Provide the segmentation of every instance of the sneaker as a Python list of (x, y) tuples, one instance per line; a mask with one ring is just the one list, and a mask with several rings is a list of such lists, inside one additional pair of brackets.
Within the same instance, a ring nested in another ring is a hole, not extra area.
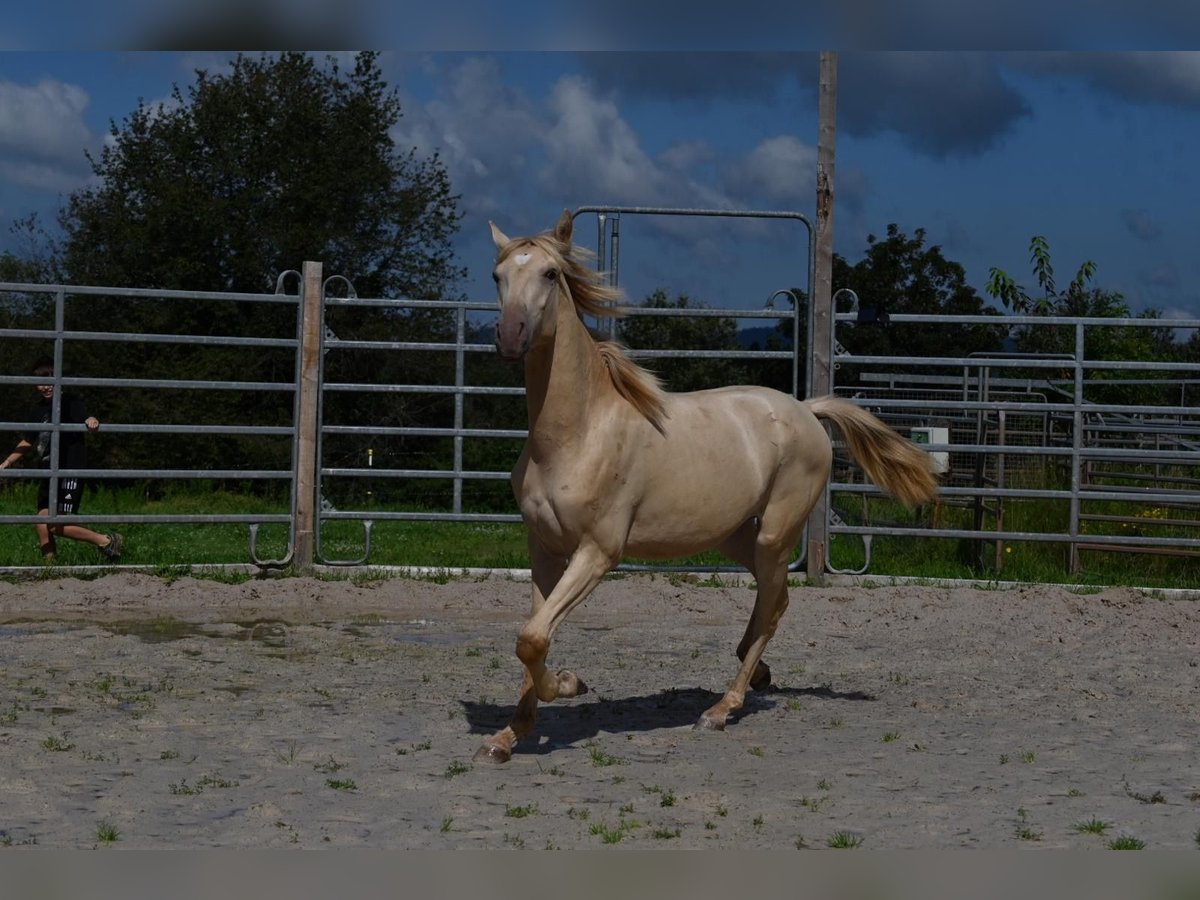
[(112, 560), (120, 559), (123, 545), (123, 537), (120, 533), (112, 532), (107, 533), (108, 543), (102, 547), (99, 548), (99, 552), (105, 557)]
[(55, 553), (51, 552), (43, 554), (42, 559), (42, 564), (46, 566), (50, 566), (54, 565), (56, 561)]

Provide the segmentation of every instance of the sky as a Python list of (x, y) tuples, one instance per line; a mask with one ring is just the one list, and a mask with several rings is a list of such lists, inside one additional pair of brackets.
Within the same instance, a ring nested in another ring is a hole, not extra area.
[[(1031, 237), (1046, 236), (1059, 282), (1065, 284), (1085, 260), (1096, 262), (1095, 286), (1121, 292), (1134, 312), (1156, 308), (1167, 318), (1200, 318), (1200, 253), (1194, 252), (1200, 221), (1200, 53), (1178, 50), (1114, 50), (1098, 37), (1089, 49), (840, 50), (837, 55), (834, 248), (851, 263), (863, 258), (869, 235), (883, 236), (892, 222), (910, 236), (919, 227), (947, 258), (959, 262), (982, 297), (990, 267), (1002, 268), (1031, 291), (1037, 286), (1028, 260)], [(496, 35), (459, 50), (427, 45), (383, 50), (381, 65), (405, 112), (393, 135), (398, 147), (441, 156), (463, 213), (456, 253), (470, 274), (462, 287), (472, 300), (492, 301), (490, 219), (511, 236), (549, 229), (564, 208), (603, 206), (797, 212), (815, 222), (818, 55), (814, 49), (688, 50), (534, 49)], [(234, 55), (232, 51), (103, 49), (94, 43), (48, 49), (18, 38), (10, 25), (0, 57), (0, 249), (17, 249), (7, 225), (34, 212), (50, 223), (69, 195), (92, 178), (87, 158), (139, 104), (166, 101), (174, 84), (188, 86), (197, 68), (220, 72)], [(797, 219), (647, 216), (621, 215), (617, 278), (635, 303), (657, 288), (717, 307), (754, 309), (763, 306), (777, 290), (807, 285), (807, 231)], [(582, 214), (576, 224), (578, 242), (598, 249), (596, 218)]]

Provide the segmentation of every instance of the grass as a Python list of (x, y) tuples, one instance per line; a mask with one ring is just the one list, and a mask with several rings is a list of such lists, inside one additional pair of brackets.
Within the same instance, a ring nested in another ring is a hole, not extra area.
[(601, 767), (605, 767), (617, 765), (623, 765), (625, 761), (618, 757), (601, 750), (597, 745), (593, 744), (589, 746), (589, 755), (594, 766)]
[(41, 746), (45, 749), (52, 752), (65, 752), (74, 749), (75, 744), (62, 737), (52, 735), (47, 737), (41, 742)]
[(104, 843), (113, 843), (119, 840), (120, 833), (116, 827), (108, 822), (101, 822), (97, 827), (96, 837), (99, 842)]
[[(1200, 569), (1192, 559), (1153, 554), (1080, 552), (1082, 571), (1073, 575), (1068, 568), (1068, 544), (1064, 541), (1032, 541), (1006, 544), (1000, 570), (995, 568), (993, 543), (965, 539), (877, 536), (873, 542), (869, 573), (933, 579), (949, 578), (1004, 582), (1018, 581), (1062, 583), (1085, 586), (1114, 585), (1183, 588), (1200, 588)], [(1200, 522), (1193, 528), (1165, 526), (1156, 521), (1162, 511), (1143, 504), (1088, 502), (1086, 513), (1119, 516), (1137, 520), (1137, 524), (1082, 522), (1084, 534), (1112, 534), (1115, 543), (1124, 535), (1194, 537)], [(1009, 500), (1004, 503), (1004, 530), (1063, 535), (1067, 529), (1069, 500)], [(887, 499), (835, 494), (832, 503), (849, 523), (926, 525), (931, 509), (909, 511)], [(832, 535), (830, 542), (830, 563), (838, 569), (860, 569), (866, 558), (861, 538), (855, 535)], [(973, 529), (973, 509), (942, 505), (939, 511), (939, 528)], [(1038, 478), (1012, 487), (1057, 487)]]
[(1128, 836), (1123, 836), (1114, 839), (1107, 844), (1108, 848), (1114, 850), (1141, 850), (1145, 848), (1145, 843), (1136, 837)]
[[(601, 838), (601, 842), (605, 844), (615, 844), (621, 842), (628, 833), (642, 825), (637, 820), (627, 819), (622, 816), (615, 828), (603, 823), (595, 823), (590, 826), (590, 833)], [(627, 811), (622, 808), (622, 812)]]
[(864, 838), (861, 836), (848, 831), (840, 830), (834, 833), (827, 841), (827, 846), (834, 849), (853, 849), (862, 845)]
[[(1084, 570), (1074, 576), (1067, 571), (1066, 543), (1051, 542), (1008, 544), (1000, 572), (978, 558), (972, 541), (942, 538), (880, 536), (874, 540), (869, 571), (874, 575), (937, 579), (968, 579), (996, 583), (1018, 581), (1065, 583), (1083, 589), (1107, 584), (1170, 588), (1200, 588), (1200, 570), (1191, 559), (1147, 554), (1083, 553)], [(529, 567), (525, 530), (520, 523), (490, 522), (376, 521), (373, 527), (370, 567), (424, 567), (432, 573), (423, 577), (439, 583), (463, 568), (507, 569)], [(245, 524), (132, 523), (114, 525), (126, 536), (126, 552), (120, 564), (143, 566), (169, 581), (191, 574), (246, 580), (250, 574), (205, 572), (205, 567), (249, 564), (249, 527)], [(141, 487), (114, 489), (103, 486), (88, 491), (83, 512), (87, 516), (220, 515), (274, 515), (286, 513), (290, 504), (280, 491), (276, 497), (220, 489), (211, 484), (183, 482), (169, 485), (161, 499), (147, 499)], [(1005, 528), (1032, 532), (1065, 530), (1065, 500), (1009, 500), (1005, 508)], [(835, 495), (835, 506), (855, 509), (854, 521), (924, 524), (930, 510), (908, 511), (886, 499)], [(322, 524), (319, 544), (324, 561), (361, 558), (364, 547), (362, 522), (334, 519)], [(0, 529), (0, 566), (40, 567), (40, 555), (30, 526)], [(29, 515), (36, 487), (31, 480), (0, 485), (0, 514)], [(831, 564), (840, 569), (860, 567), (865, 559), (861, 540), (855, 535), (833, 535), (830, 548)], [(258, 528), (258, 554), (261, 559), (283, 559), (287, 554), (288, 527), (281, 523), (267, 523)], [(58, 566), (98, 566), (102, 561), (90, 545), (65, 540), (59, 542)], [(1117, 533), (1188, 535), (1196, 531), (1160, 525), (1152, 508), (1133, 513), (1140, 525)], [(942, 505), (939, 527), (970, 527), (970, 510)], [(675, 566), (729, 566), (728, 561), (713, 552), (673, 562)], [(364, 517), (384, 507), (351, 498), (338, 506), (362, 510)], [(722, 577), (716, 573), (699, 584), (722, 585)], [(383, 577), (356, 569), (350, 578)], [(107, 522), (88, 523), (98, 530), (108, 530)], [(1110, 513), (1102, 503), (1088, 512)], [(1103, 523), (1084, 523), (1099, 529)]]
[(1088, 820), (1075, 823), (1074, 827), (1076, 831), (1083, 833), (1104, 835), (1112, 824), (1094, 817)]

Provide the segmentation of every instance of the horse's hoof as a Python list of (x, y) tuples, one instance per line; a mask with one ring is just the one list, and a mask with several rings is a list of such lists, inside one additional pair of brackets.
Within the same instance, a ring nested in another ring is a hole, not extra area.
[(508, 762), (511, 758), (511, 751), (502, 747), (491, 744), (483, 744), (476, 752), (473, 757), (473, 762), (481, 762), (495, 764), (502, 764)]
[(715, 717), (705, 712), (693, 726), (693, 730), (716, 731), (724, 731), (726, 722), (724, 717)]
[(770, 668), (765, 663), (758, 663), (748, 685), (755, 691), (764, 691), (772, 687)]
[(570, 698), (585, 695), (589, 690), (588, 686), (572, 672), (564, 670), (560, 670), (557, 674), (558, 682), (558, 692), (557, 696), (560, 698)]

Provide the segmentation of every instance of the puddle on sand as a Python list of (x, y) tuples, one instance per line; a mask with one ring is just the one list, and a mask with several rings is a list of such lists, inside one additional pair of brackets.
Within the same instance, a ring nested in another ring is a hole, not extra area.
[(87, 626), (70, 623), (43, 623), (32, 622), (28, 623), (14, 623), (0, 626), (0, 638), (11, 637), (25, 637), (36, 634), (63, 633), (81, 630)]
[(213, 690), (230, 694), (235, 698), (239, 698), (245, 693), (254, 689), (253, 686), (245, 684), (229, 684), (231, 685), (216, 686)]
[(135, 637), (146, 643), (162, 643), (197, 637), (232, 640), (251, 640), (273, 648), (283, 647), (286, 642), (287, 633), (285, 624), (277, 621), (257, 621), (223, 624), (185, 622), (173, 620), (152, 620), (105, 624), (100, 626), (112, 634)]
[(68, 715), (76, 712), (76, 708), (57, 706), (36, 706), (30, 708), (34, 711), (55, 716)]

